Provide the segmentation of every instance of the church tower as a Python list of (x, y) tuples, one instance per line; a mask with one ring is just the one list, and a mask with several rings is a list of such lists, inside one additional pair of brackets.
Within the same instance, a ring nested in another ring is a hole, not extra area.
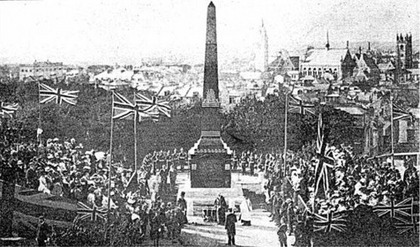
[(255, 70), (257, 70), (261, 72), (264, 72), (268, 70), (268, 38), (267, 34), (263, 20), (262, 21), (261, 26), (259, 30), (259, 39), (258, 44), (257, 51), (255, 55)]
[(400, 69), (411, 69), (413, 66), (412, 44), (412, 35), (410, 34), (406, 34), (405, 38), (402, 34), (398, 35), (398, 33), (396, 37), (397, 39), (397, 57), (396, 61), (399, 66)]

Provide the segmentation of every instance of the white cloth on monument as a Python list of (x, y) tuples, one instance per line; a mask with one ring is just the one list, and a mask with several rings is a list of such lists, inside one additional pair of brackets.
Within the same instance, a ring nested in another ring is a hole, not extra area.
[(249, 198), (245, 198), (245, 196), (240, 205), (241, 216), (241, 220), (246, 221), (251, 221), (251, 218), (252, 204)]

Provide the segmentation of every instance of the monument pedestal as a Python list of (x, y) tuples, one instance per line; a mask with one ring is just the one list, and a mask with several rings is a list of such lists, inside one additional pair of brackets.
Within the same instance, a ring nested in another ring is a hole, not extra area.
[(210, 207), (214, 207), (214, 202), (220, 193), (224, 197), (229, 207), (234, 207), (240, 204), (243, 198), (243, 192), (241, 184), (237, 184), (232, 181), (230, 188), (191, 188), (191, 180), (187, 181), (179, 187), (178, 194), (179, 199), (181, 191), (185, 192), (185, 198), (187, 202), (187, 216), (203, 216), (203, 209), (206, 209)]

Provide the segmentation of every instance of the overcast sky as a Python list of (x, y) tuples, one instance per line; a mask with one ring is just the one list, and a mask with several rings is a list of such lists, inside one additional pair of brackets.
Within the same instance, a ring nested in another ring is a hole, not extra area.
[[(206, 11), (209, 0), (157, 0), (117, 1), (73, 0), (63, 1), (41, 1), (0, 1), (0, 62), (32, 62), (38, 60), (62, 61), (66, 63), (92, 62), (101, 63), (138, 63), (143, 57), (168, 56), (184, 57), (196, 61), (204, 60)], [(249, 53), (258, 39), (259, 29), (263, 18), (269, 39), (270, 54), (281, 49), (294, 50), (310, 44), (324, 44), (328, 30), (332, 45), (344, 47), (346, 40), (355, 41), (377, 41), (394, 42), (396, 32), (411, 32), (416, 40), (420, 32), (419, 0), (245, 0), (215, 0), (219, 50), (219, 58), (228, 59), (233, 55)]]

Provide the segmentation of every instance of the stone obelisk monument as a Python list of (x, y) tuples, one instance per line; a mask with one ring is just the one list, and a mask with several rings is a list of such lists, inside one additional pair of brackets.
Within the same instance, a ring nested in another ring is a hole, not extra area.
[(205, 55), (204, 79), (203, 92), (203, 97), (201, 117), (201, 137), (193, 148), (189, 150), (191, 169), (191, 188), (231, 188), (231, 176), (230, 167), (231, 151), (223, 141), (220, 134), (221, 125), (220, 122), (220, 109), (218, 77), (217, 43), (216, 26), (216, 12), (215, 5), (211, 2), (208, 7), (207, 18), (206, 46)]
[(220, 108), (218, 73), (217, 44), (216, 25), (216, 7), (211, 1), (208, 6), (205, 59), (204, 75), (203, 96), (201, 111), (201, 136), (192, 148), (188, 151), (190, 163), (190, 179), (188, 183), (181, 187), (179, 191), (185, 191), (189, 210), (188, 214), (201, 214), (201, 207), (212, 206), (218, 194), (222, 194), (231, 204), (237, 204), (242, 195), (242, 188), (231, 181), (231, 160), (232, 152), (228, 146), (223, 141), (221, 137)]

